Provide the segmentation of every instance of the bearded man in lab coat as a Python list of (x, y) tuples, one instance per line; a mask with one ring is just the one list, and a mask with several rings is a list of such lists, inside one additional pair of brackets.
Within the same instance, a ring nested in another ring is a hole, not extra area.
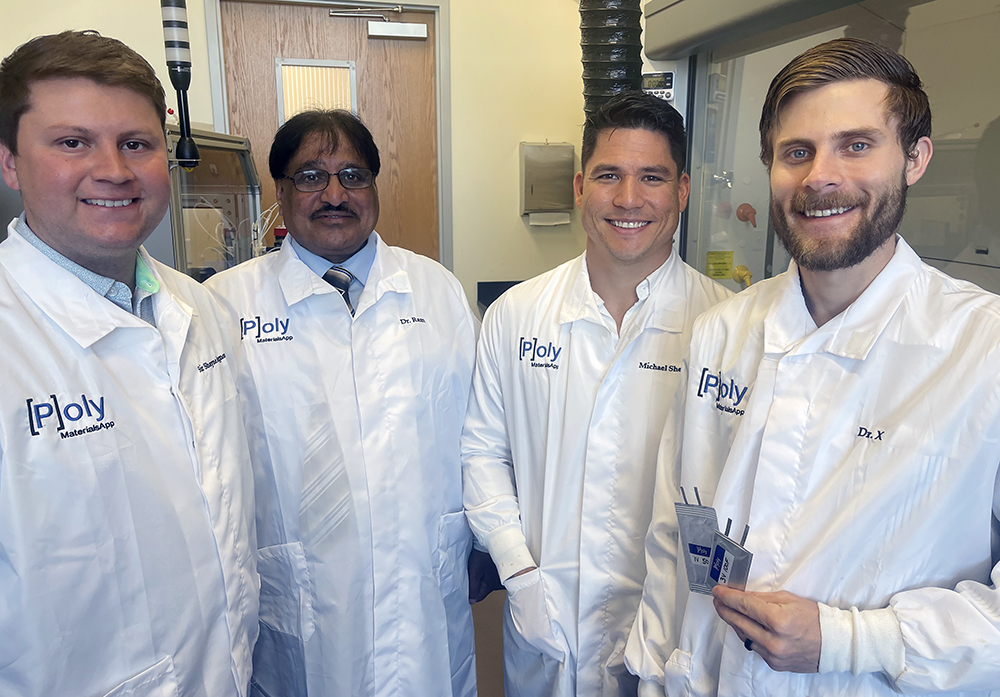
[(683, 383), (687, 342), (694, 318), (731, 293), (687, 266), (673, 249), (672, 240), (691, 185), (684, 170), (685, 136), (681, 116), (666, 102), (638, 92), (615, 97), (586, 120), (581, 167), (573, 185), (588, 239), (585, 254), (510, 290), (488, 309), (479, 348), (473, 394), (462, 442), (466, 511), (476, 536), (492, 555), (508, 593), (504, 617), (505, 686), (508, 697), (636, 694), (636, 679), (624, 670), (622, 652), (638, 604), (645, 570), (641, 544), (650, 519), (656, 451), (674, 393)]
[[(693, 332), (679, 467), (676, 444), (665, 437), (657, 484), (657, 507), (647, 542), (648, 581), (626, 656), (650, 694), (884, 696), (895, 694), (995, 695), (1000, 683), (1000, 606), (997, 531), (1000, 431), (1000, 298), (925, 265), (896, 232), (903, 216), (906, 188), (922, 176), (932, 155), (930, 108), (917, 76), (906, 59), (880, 46), (852, 38), (818, 45), (790, 62), (771, 83), (761, 118), (762, 159), (770, 172), (772, 224), (795, 262), (786, 273), (755, 285), (700, 317)], [(711, 596), (688, 591), (674, 508), (679, 486), (700, 491), (702, 501), (741, 530), (749, 524), (746, 546), (754, 555), (746, 592), (716, 585)]]
[(21, 193), (25, 213), (11, 222), (0, 250), (0, 331), (4, 353), (0, 376), (0, 694), (24, 697), (75, 697), (79, 695), (190, 695), (194, 697), (245, 697), (258, 618), (253, 493), (246, 434), (239, 405), (234, 353), (222, 312), (210, 294), (191, 279), (154, 261), (141, 245), (166, 213), (169, 197), (164, 91), (148, 62), (125, 45), (92, 32), (69, 32), (32, 39), (0, 64), (0, 165), (6, 184)]
[(473, 540), (462, 507), (459, 441), (471, 382), (477, 326), (459, 282), (437, 262), (388, 244), (377, 234), (379, 153), (369, 131), (352, 113), (337, 110), (301, 112), (277, 131), (268, 159), (288, 237), (280, 250), (213, 277), (209, 285), (229, 307), (259, 391), (263, 411), (266, 470), (257, 472), (261, 579), (261, 635), (254, 654), (254, 688), (271, 697), (385, 697), (403, 695), (470, 697), (476, 693), (473, 633), (466, 566)]

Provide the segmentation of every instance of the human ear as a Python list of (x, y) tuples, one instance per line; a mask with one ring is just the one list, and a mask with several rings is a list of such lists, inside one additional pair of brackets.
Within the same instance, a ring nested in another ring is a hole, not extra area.
[(929, 137), (924, 136), (919, 139), (912, 150), (907, 156), (905, 173), (907, 185), (911, 186), (917, 182), (923, 175), (931, 159), (933, 152), (933, 144)]
[(10, 189), (20, 191), (16, 169), (15, 157), (8, 147), (0, 142), (0, 167), (4, 181)]

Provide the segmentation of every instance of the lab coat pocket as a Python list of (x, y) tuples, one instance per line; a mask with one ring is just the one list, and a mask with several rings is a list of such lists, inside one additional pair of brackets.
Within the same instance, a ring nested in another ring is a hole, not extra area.
[(465, 694), (466, 690), (459, 688), (462, 684), (474, 685), (475, 680), (474, 647), (474, 635), (468, 585), (468, 561), (472, 543), (472, 535), (463, 510), (444, 514), (438, 521), (438, 545), (435, 551), (435, 572), (447, 625), (448, 656), (454, 694)]
[(516, 629), (524, 640), (543, 654), (559, 662), (565, 661), (567, 653), (564, 647), (565, 642), (560, 642), (554, 631), (550, 606), (546, 596), (544, 582), (540, 569), (536, 569), (515, 578), (508, 579), (505, 584), (508, 594), (509, 610)]
[(664, 693), (671, 695), (687, 695), (688, 691), (692, 669), (692, 655), (688, 652), (678, 649), (673, 649), (664, 666)]
[(436, 551), (436, 562), (438, 581), (442, 596), (446, 598), (451, 595), (458, 592), (464, 593), (463, 597), (467, 598), (468, 594), (467, 564), (472, 544), (472, 535), (464, 511), (443, 514), (439, 522), (438, 531), (438, 547)]
[(302, 543), (295, 542), (265, 547), (258, 550), (258, 570), (261, 580), (259, 617), (262, 622), (281, 633), (306, 641), (312, 636), (315, 626), (311, 581)]
[(167, 656), (155, 664), (121, 683), (111, 691), (106, 693), (103, 697), (179, 697), (179, 691), (171, 657)]
[[(673, 650), (664, 667), (664, 678), (665, 694), (687, 697), (708, 697), (719, 694), (719, 664), (711, 658), (707, 658), (696, 648), (693, 653), (679, 649)], [(754, 656), (756, 654), (748, 654), (741, 645), (735, 659), (742, 661), (746, 655)], [(793, 690), (789, 692), (776, 691), (768, 694), (796, 695), (805, 694)]]

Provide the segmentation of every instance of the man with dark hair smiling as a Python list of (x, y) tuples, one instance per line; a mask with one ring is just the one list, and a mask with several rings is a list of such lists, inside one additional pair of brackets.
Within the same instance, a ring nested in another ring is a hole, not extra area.
[[(998, 542), (1000, 431), (1000, 298), (925, 265), (897, 233), (908, 187), (921, 178), (932, 156), (930, 104), (910, 63), (889, 49), (858, 39), (838, 39), (808, 50), (783, 69), (769, 86), (760, 125), (762, 159), (770, 172), (772, 223), (795, 262), (786, 273), (754, 286), (699, 318), (693, 331), (682, 440), (665, 435), (658, 469), (657, 506), (646, 542), (648, 577), (627, 654), (629, 663), (644, 680), (642, 693), (700, 695), (791, 695), (994, 694), (1000, 683), (1000, 546)], [(717, 584), (710, 596), (688, 591), (674, 505), (680, 489), (700, 491), (702, 502), (749, 533), (744, 544), (754, 556), (745, 591)], [(737, 386), (746, 408), (734, 411), (720, 384)]]
[(684, 169), (686, 142), (682, 118), (668, 103), (640, 92), (616, 96), (586, 119), (581, 167), (573, 185), (588, 241), (584, 255), (507, 291), (487, 312), (478, 355), (473, 397), (462, 438), (466, 511), (476, 535), (493, 556), (509, 596), (503, 623), (506, 697), (635, 694), (636, 680), (624, 670), (622, 652), (640, 595), (644, 573), (642, 541), (650, 519), (656, 450), (678, 387), (683, 385), (687, 341), (694, 317), (731, 293), (687, 266), (673, 249), (673, 237), (691, 185)]
[(459, 440), (471, 382), (477, 326), (459, 282), (437, 262), (388, 244), (377, 234), (379, 153), (369, 129), (349, 111), (300, 112), (277, 131), (268, 159), (288, 237), (281, 250), (212, 277), (208, 284), (229, 308), (260, 395), (264, 419), (260, 461), (271, 465), (256, 472), (261, 585), (261, 635), (254, 654), (254, 688), (271, 697), (395, 697), (401, 695), (473, 697), (476, 691), (473, 632), (467, 573), (472, 538), (462, 507)]
[(183, 695), (194, 697), (245, 697), (250, 677), (251, 650), (257, 633), (258, 584), (254, 556), (253, 488), (231, 344), (221, 311), (209, 293), (189, 278), (152, 260), (141, 245), (164, 215), (169, 199), (164, 93), (149, 63), (121, 42), (90, 32), (68, 32), (31, 39), (0, 64), (0, 164), (5, 182), (21, 194), (25, 213), (10, 223), (8, 237), (0, 246), (0, 332), (4, 352), (0, 375), (0, 694), (24, 697)]

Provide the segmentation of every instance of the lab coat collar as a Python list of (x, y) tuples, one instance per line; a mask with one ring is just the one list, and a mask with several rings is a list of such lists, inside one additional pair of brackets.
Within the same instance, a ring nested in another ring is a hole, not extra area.
[[(172, 285), (175, 279), (165, 277), (161, 274), (157, 264), (153, 261), (144, 248), (140, 248), (140, 252), (159, 285), (159, 289), (152, 297), (156, 327), (161, 335), (171, 375), (177, 377), (180, 373), (180, 366), (184, 348), (193, 319), (198, 314), (194, 306), (184, 301), (180, 292)], [(151, 326), (142, 321), (143, 326)]]
[[(119, 307), (96, 292), (71, 272), (59, 266), (17, 233), (12, 233), (0, 246), (0, 263), (43, 313), (53, 320), (61, 329), (83, 348), (88, 348), (118, 327), (137, 327), (152, 328), (149, 324)], [(154, 298), (158, 321), (161, 296), (158, 292)]]
[(788, 271), (781, 278), (780, 299), (769, 312), (764, 325), (765, 352), (804, 354), (826, 352), (846, 358), (864, 360), (895, 313), (921, 271), (922, 265), (919, 257), (903, 239), (897, 236), (893, 257), (860, 296), (843, 312), (818, 329), (808, 312), (802, 292), (798, 268), (793, 261)]
[[(666, 261), (638, 285), (637, 294), (642, 305), (640, 322), (643, 329), (652, 328), (670, 332), (683, 332), (687, 291), (686, 280), (681, 261), (675, 249), (671, 253)], [(572, 281), (560, 309), (559, 324), (585, 320), (604, 325), (599, 305), (601, 300), (591, 287), (585, 252), (574, 261), (569, 271)]]
[(361, 295), (356, 312), (356, 316), (360, 316), (369, 307), (377, 303), (386, 292), (403, 293), (412, 293), (412, 288), (408, 274), (397, 255), (396, 251), (390, 247), (375, 233), (376, 251), (369, 276)]
[(279, 284), (286, 304), (291, 306), (315, 294), (324, 294), (338, 292), (335, 288), (310, 269), (296, 254), (291, 244), (282, 244), (277, 253), (276, 270)]
[[(413, 291), (407, 274), (391, 248), (387, 246), (378, 234), (374, 232), (374, 241), (376, 245), (375, 257), (369, 275), (356, 308), (355, 317), (360, 316), (368, 306), (374, 305), (385, 292), (395, 292), (408, 293)], [(298, 258), (291, 245), (282, 245), (278, 252), (277, 273), (280, 286), (286, 303), (290, 306), (315, 294), (324, 294), (338, 291), (320, 277)]]

